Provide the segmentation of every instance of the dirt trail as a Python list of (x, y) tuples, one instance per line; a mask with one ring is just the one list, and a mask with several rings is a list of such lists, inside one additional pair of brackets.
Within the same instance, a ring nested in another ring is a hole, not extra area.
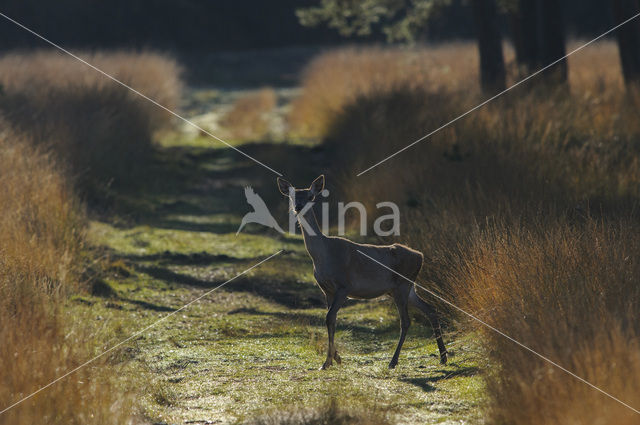
[[(120, 218), (114, 221), (90, 223), (90, 240), (110, 255), (111, 272), (104, 282), (108, 291), (79, 301), (77, 309), (91, 308), (91, 312), (111, 330), (112, 341), (118, 341), (171, 312), (282, 248), (284, 253), (239, 278), (148, 331), (123, 350), (120, 357), (130, 360), (130, 373), (143, 381), (144, 394), (140, 400), (144, 423), (232, 423), (270, 412), (322, 405), (335, 396), (342, 407), (379, 405), (388, 410), (393, 423), (477, 423), (482, 390), (478, 359), (471, 340), (463, 339), (451, 343), (456, 355), (446, 368), (438, 364), (435, 345), (423, 318), (415, 318), (396, 371), (385, 369), (398, 337), (398, 316), (388, 299), (350, 304), (339, 313), (337, 339), (344, 365), (320, 372), (325, 341), (323, 296), (313, 282), (311, 263), (298, 236), (283, 236), (272, 230), (251, 224), (238, 236), (234, 235), (244, 214), (251, 211), (244, 198), (243, 187), (251, 184), (283, 226), (286, 222), (286, 203), (276, 191), (274, 175), (231, 150), (215, 144), (204, 146), (195, 134), (178, 134), (162, 149), (155, 164), (154, 179), (143, 193), (119, 199)], [(283, 143), (244, 144), (240, 148), (286, 175), (309, 180), (323, 168), (326, 160), (321, 149)]]

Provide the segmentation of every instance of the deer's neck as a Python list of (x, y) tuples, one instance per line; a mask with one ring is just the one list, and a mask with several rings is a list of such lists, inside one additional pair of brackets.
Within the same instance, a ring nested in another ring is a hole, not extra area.
[(304, 215), (298, 218), (303, 236), (306, 249), (314, 261), (314, 263), (324, 255), (326, 250), (326, 237), (322, 232), (319, 225), (313, 208), (310, 208)]

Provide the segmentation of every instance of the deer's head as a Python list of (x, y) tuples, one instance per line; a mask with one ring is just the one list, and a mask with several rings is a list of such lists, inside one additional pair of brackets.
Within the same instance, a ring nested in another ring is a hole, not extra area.
[(312, 182), (310, 188), (301, 189), (297, 189), (294, 187), (287, 181), (279, 177), (277, 178), (277, 182), (279, 190), (283, 195), (289, 198), (291, 207), (295, 212), (297, 214), (301, 212), (307, 204), (313, 202), (318, 194), (324, 189), (324, 175), (321, 175)]

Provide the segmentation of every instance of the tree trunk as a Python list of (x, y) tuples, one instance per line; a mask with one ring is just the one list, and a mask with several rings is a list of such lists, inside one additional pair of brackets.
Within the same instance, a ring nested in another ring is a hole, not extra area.
[[(518, 66), (521, 74), (528, 75), (564, 57), (566, 53), (562, 13), (559, 4), (556, 0), (519, 0), (510, 13), (511, 28)], [(566, 57), (546, 70), (536, 79), (540, 82), (552, 85), (566, 84), (568, 71)]]
[(559, 2), (555, 0), (539, 0), (540, 22), (540, 35), (539, 39), (540, 45), (540, 67), (546, 66), (556, 61), (561, 58), (564, 58), (545, 71), (542, 75), (546, 82), (554, 85), (563, 84), (567, 82), (568, 67), (566, 58), (565, 37), (563, 25), (563, 18)]
[(498, 92), (505, 89), (505, 70), (501, 36), (499, 28), (498, 15), (496, 4), (494, 0), (472, 0), (473, 12), (480, 59), (480, 74), (481, 86), (484, 92), (491, 94)]
[(516, 60), (520, 74), (528, 75), (536, 70), (539, 64), (538, 51), (538, 13), (536, 0), (520, 0), (516, 6), (509, 12), (510, 27), (514, 46), (516, 54)]
[[(640, 21), (636, 18), (616, 30), (616, 33), (624, 79), (627, 85), (636, 85), (640, 84)], [(626, 20), (640, 12), (640, 6), (638, 0), (613, 0), (612, 4), (614, 16), (616, 23), (620, 23)]]

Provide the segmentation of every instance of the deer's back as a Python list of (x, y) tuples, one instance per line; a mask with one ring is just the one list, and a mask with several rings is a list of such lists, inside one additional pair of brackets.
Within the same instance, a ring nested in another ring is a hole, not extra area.
[(415, 280), (422, 265), (423, 257), (421, 253), (401, 244), (383, 245), (358, 244), (343, 238), (331, 237), (329, 243), (329, 249), (325, 258), (321, 260), (319, 265), (314, 261), (316, 278), (322, 289), (331, 293), (339, 287), (345, 287), (348, 291), (351, 298), (375, 298), (393, 291), (397, 286), (411, 283), (381, 265), (382, 264), (411, 280)]

